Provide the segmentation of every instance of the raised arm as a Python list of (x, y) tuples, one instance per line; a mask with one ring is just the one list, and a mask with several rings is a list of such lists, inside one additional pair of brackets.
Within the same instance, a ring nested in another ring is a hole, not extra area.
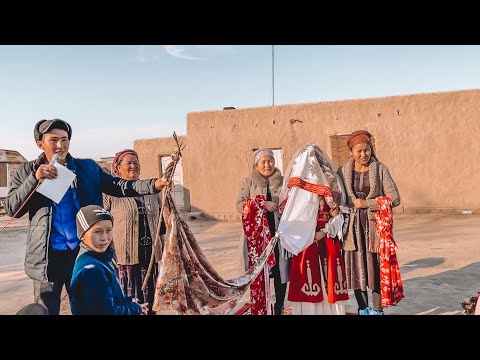
[(102, 192), (109, 195), (117, 197), (134, 197), (138, 196), (158, 193), (163, 187), (170, 184), (166, 181), (161, 179), (133, 180), (125, 180), (111, 175), (106, 172), (98, 165), (98, 170), (100, 173)]

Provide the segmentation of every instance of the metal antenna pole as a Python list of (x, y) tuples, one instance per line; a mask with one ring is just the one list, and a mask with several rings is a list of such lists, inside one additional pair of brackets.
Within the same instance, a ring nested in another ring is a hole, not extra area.
[(272, 105), (273, 107), (275, 103), (274, 102), (274, 45), (272, 45)]

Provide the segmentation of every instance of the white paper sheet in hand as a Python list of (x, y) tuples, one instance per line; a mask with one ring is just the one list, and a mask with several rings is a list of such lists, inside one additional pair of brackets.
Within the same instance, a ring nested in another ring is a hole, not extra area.
[(37, 192), (38, 192), (49, 198), (58, 204), (61, 200), (76, 177), (76, 175), (71, 171), (64, 166), (58, 163), (54, 165), (57, 169), (57, 173), (58, 175), (56, 179), (47, 179), (45, 178), (41, 185), (38, 187)]

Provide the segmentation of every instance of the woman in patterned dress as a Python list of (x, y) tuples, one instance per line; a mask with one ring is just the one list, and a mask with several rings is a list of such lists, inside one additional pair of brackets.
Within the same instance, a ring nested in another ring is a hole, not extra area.
[[(358, 306), (358, 314), (363, 315), (383, 315), (383, 309), (381, 295), (380, 252), (380, 236), (376, 226), (375, 213), (380, 210), (378, 199), (386, 196), (390, 198), (392, 207), (398, 206), (400, 202), (400, 194), (387, 166), (377, 160), (372, 145), (371, 134), (364, 130), (359, 130), (352, 133), (349, 137), (347, 143), (351, 156), (350, 160), (338, 169), (338, 173), (342, 179), (347, 193), (347, 204), (352, 210), (347, 238), (343, 245), (348, 287), (354, 291)], [(372, 291), (372, 307), (369, 304), (367, 288)]]
[[(160, 261), (164, 242), (164, 235), (166, 231), (164, 221), (159, 221), (159, 214), (161, 206), (161, 194), (155, 194), (132, 198), (116, 198), (103, 193), (103, 202), (104, 208), (111, 212), (115, 220), (113, 228), (113, 240), (118, 267), (120, 284), (126, 296), (130, 296), (139, 299), (140, 303), (149, 303), (148, 308), (152, 309), (154, 298), (156, 280), (158, 273), (157, 262)], [(140, 164), (137, 153), (129, 148), (117, 153), (112, 164), (112, 174), (126, 180), (137, 180), (140, 175)], [(161, 226), (159, 240), (155, 250), (155, 261), (145, 289), (141, 289), (147, 272), (157, 232), (157, 226)], [(149, 314), (154, 314), (153, 310), (149, 310)]]

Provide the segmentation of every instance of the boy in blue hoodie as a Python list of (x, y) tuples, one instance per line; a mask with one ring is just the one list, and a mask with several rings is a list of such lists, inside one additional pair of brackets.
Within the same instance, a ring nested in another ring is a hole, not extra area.
[(134, 299), (125, 296), (120, 286), (117, 274), (117, 266), (113, 258), (113, 249), (109, 246), (112, 240), (113, 217), (108, 211), (97, 205), (88, 205), (80, 209), (76, 216), (78, 238), (81, 239), (80, 250), (74, 266), (71, 282), (71, 291), (70, 300), (72, 315), (146, 315), (148, 311), (148, 303), (140, 304)]

